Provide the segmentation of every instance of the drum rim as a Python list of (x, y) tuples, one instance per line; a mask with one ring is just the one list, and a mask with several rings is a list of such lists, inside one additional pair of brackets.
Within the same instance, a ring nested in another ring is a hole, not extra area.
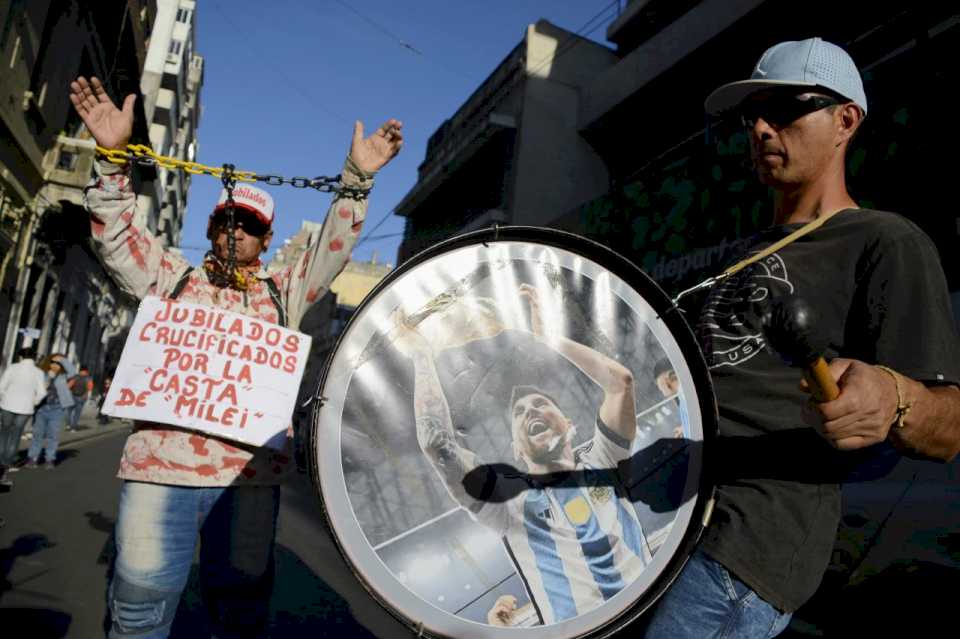
[[(690, 521), (675, 553), (647, 591), (601, 627), (579, 636), (600, 639), (609, 637), (631, 625), (654, 605), (677, 578), (695, 550), (709, 522), (716, 487), (714, 451), (719, 432), (719, 417), (714, 387), (703, 353), (690, 326), (669, 297), (652, 278), (629, 259), (592, 239), (562, 230), (531, 226), (496, 226), (458, 235), (438, 243), (418, 253), (391, 272), (373, 288), (353, 313), (328, 354), (312, 398), (313, 406), (306, 445), (310, 481), (318, 497), (324, 522), (340, 555), (355, 577), (378, 605), (407, 627), (419, 631), (422, 636), (443, 637), (424, 628), (422, 622), (411, 618), (385, 601), (383, 597), (357, 568), (337, 534), (334, 522), (324, 500), (318, 461), (314, 453), (320, 414), (324, 400), (323, 394), (334, 358), (354, 326), (385, 289), (419, 265), (441, 255), (463, 247), (500, 242), (530, 241), (581, 255), (602, 266), (625, 282), (659, 313), (686, 359), (694, 352), (696, 364), (687, 363), (696, 388), (703, 425), (703, 446), (700, 452), (701, 469), (696, 500), (693, 506)], [(617, 268), (608, 268), (610, 262)]]

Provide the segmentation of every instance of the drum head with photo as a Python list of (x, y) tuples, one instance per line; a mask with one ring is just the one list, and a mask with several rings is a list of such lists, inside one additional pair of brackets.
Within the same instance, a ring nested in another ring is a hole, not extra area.
[(545, 229), (509, 227), (463, 235), (416, 256), (381, 282), (352, 317), (329, 360), (317, 396), (309, 453), (312, 474), (337, 543), (354, 573), (381, 605), (423, 635), (441, 637), (602, 637), (624, 627), (643, 613), (672, 582), (698, 540), (712, 486), (703, 468), (718, 425), (709, 375), (690, 328), (662, 291), (629, 261), (584, 238)]

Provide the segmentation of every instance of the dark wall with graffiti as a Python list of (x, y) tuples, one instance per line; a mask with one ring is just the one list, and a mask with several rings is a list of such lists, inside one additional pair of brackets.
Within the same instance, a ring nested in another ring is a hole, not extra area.
[[(772, 221), (772, 197), (768, 189), (757, 182), (750, 167), (748, 141), (738, 121), (715, 122), (702, 136), (695, 137), (661, 157), (624, 185), (566, 215), (559, 225), (593, 238), (629, 257), (672, 294), (718, 272), (740, 254), (738, 242)], [(917, 222), (937, 243), (952, 291), (960, 288), (960, 211), (952, 195), (958, 179), (956, 152), (960, 143), (955, 116), (956, 102), (952, 95), (958, 79), (956, 60), (960, 59), (960, 26), (955, 25), (901, 53), (887, 52), (875, 62), (856, 60), (863, 70), (870, 111), (848, 154), (848, 180), (851, 193), (861, 206), (898, 212)]]

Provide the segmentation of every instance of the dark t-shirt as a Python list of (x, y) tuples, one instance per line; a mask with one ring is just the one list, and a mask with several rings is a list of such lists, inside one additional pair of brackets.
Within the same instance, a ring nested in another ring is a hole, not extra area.
[[(835, 451), (801, 420), (801, 410), (808, 397), (799, 389), (800, 371), (787, 365), (767, 344), (759, 317), (774, 299), (793, 294), (806, 300), (819, 318), (814, 329), (827, 340), (826, 358), (845, 357), (888, 366), (912, 378), (929, 383), (960, 383), (960, 344), (954, 327), (946, 281), (933, 243), (915, 225), (896, 214), (866, 210), (847, 210), (836, 214), (820, 228), (735, 275), (711, 290), (696, 327), (715, 386), (720, 416), (716, 504), (711, 524), (704, 536), (702, 547), (779, 610), (793, 611), (813, 596), (829, 561), (840, 514), (839, 481), (868, 451), (857, 453)], [(771, 227), (756, 236), (749, 252), (755, 253), (799, 228), (800, 224)]]

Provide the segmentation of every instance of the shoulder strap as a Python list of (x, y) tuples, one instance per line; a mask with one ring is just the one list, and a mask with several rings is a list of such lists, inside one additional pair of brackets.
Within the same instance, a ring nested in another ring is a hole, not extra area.
[(280, 291), (275, 281), (272, 277), (268, 277), (261, 280), (266, 284), (271, 299), (276, 307), (278, 314), (278, 323), (280, 326), (287, 327), (287, 320), (285, 308), (282, 302)]
[(192, 266), (188, 266), (167, 298), (176, 300), (188, 283), (190, 275), (194, 269)]

